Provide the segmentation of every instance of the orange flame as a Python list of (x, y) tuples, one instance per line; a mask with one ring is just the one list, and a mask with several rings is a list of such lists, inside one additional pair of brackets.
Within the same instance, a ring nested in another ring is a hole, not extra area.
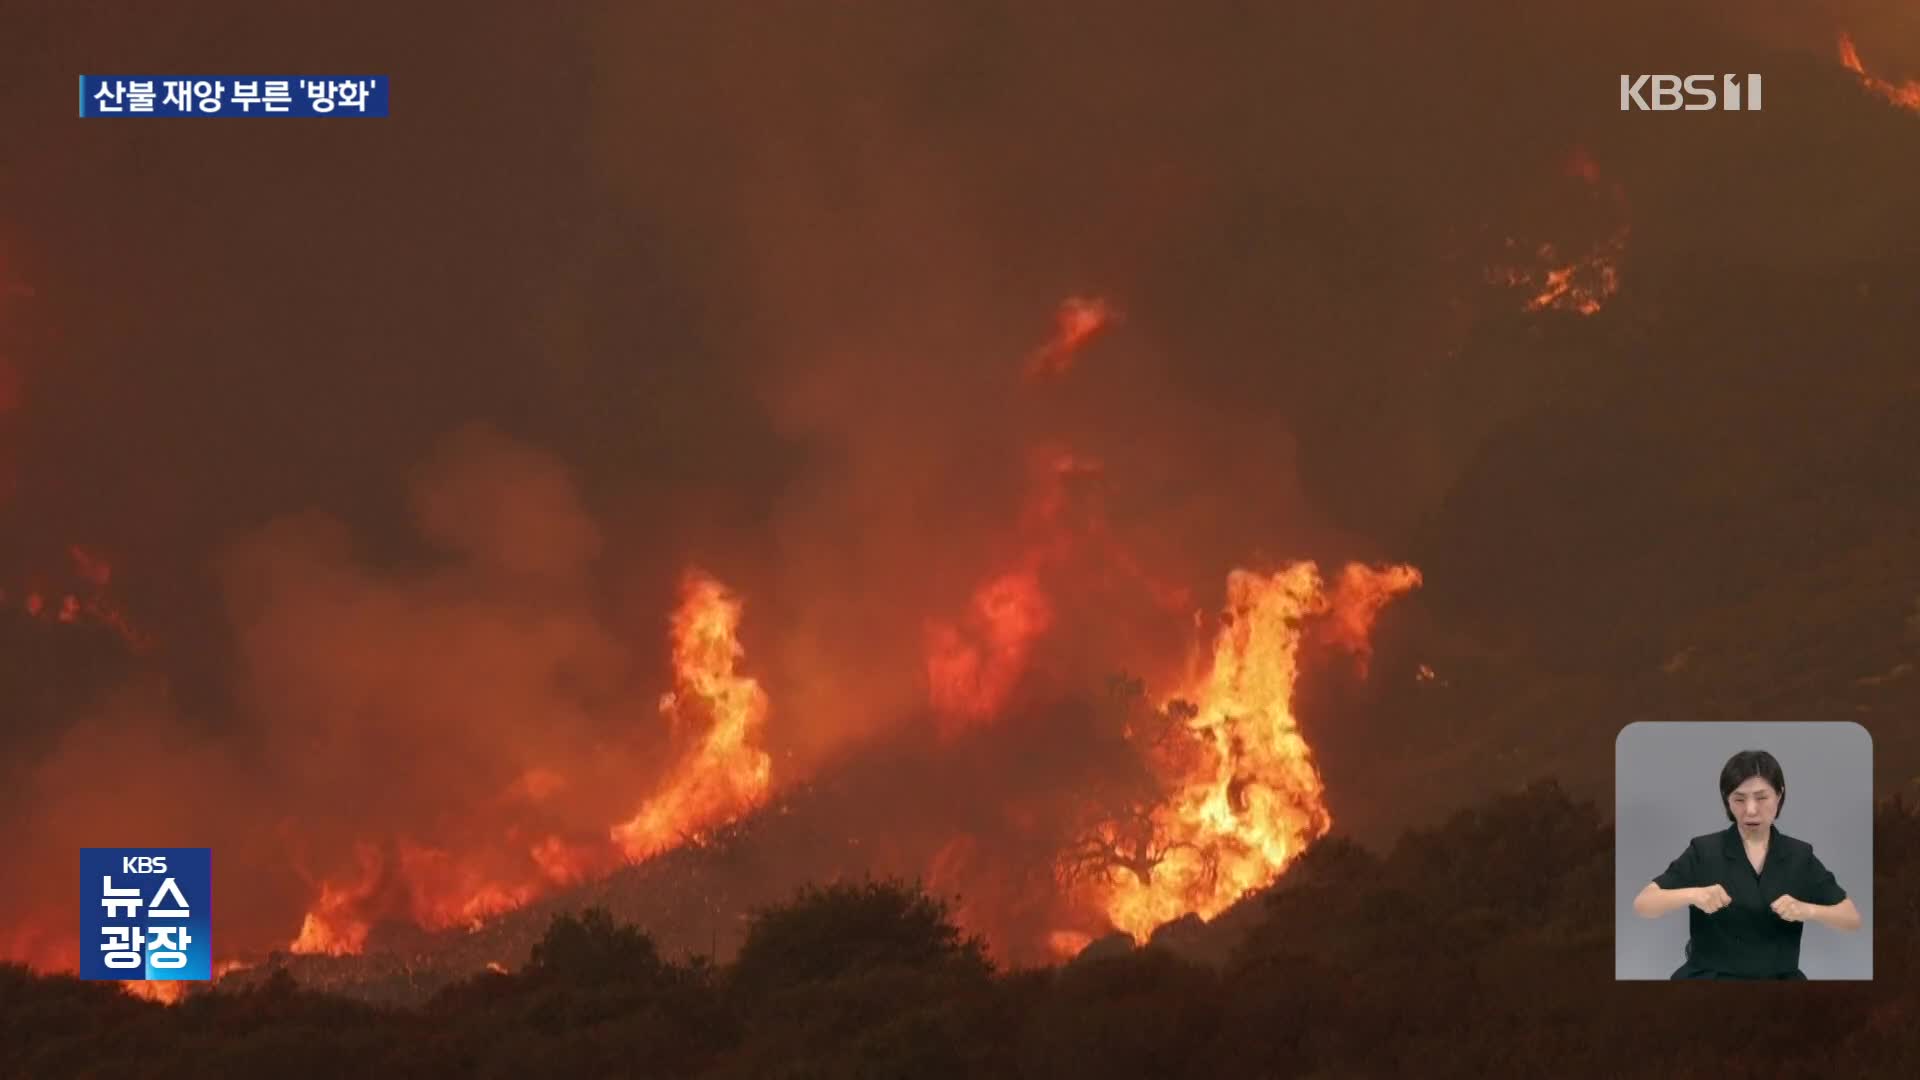
[(1123, 822), (1107, 822), (1096, 842), (1111, 851), (1150, 849), (1150, 857), (1116, 865), (1094, 884), (1112, 925), (1142, 940), (1158, 926), (1191, 912), (1210, 919), (1248, 892), (1271, 883), (1304, 848), (1331, 828), (1323, 783), (1292, 711), (1304, 620), (1332, 613), (1335, 641), (1351, 645), (1385, 601), (1418, 583), (1420, 575), (1412, 567), (1348, 567), (1332, 600), (1327, 596), (1315, 563), (1301, 561), (1268, 576), (1237, 569), (1228, 578), (1227, 609), (1213, 648), (1211, 669), (1183, 696), (1197, 708), (1183, 725), (1192, 750), (1168, 760), (1180, 770), (1169, 778), (1165, 799), (1145, 815), (1150, 838), (1130, 837)]
[(188, 984), (184, 981), (174, 980), (131, 980), (119, 982), (119, 986), (124, 992), (133, 997), (169, 1006), (177, 1004), (183, 999)]
[(1049, 933), (1046, 943), (1048, 952), (1056, 959), (1063, 961), (1072, 959), (1085, 949), (1094, 939), (1092, 935), (1082, 931), (1066, 930), (1057, 930)]
[(1626, 218), (1626, 196), (1620, 184), (1603, 185), (1599, 168), (1589, 151), (1576, 146), (1565, 160), (1564, 175), (1583, 183), (1590, 197), (1608, 199), (1615, 224), (1583, 253), (1569, 258), (1551, 241), (1534, 244), (1528, 257), (1518, 254), (1525, 247), (1512, 237), (1506, 240), (1510, 261), (1489, 268), (1485, 274), (1486, 282), (1527, 292), (1528, 298), (1522, 308), (1529, 312), (1555, 310), (1590, 316), (1599, 312), (1620, 287), (1620, 266), (1625, 254), (1630, 231)]
[(1070, 371), (1081, 347), (1118, 319), (1118, 314), (1104, 299), (1075, 296), (1064, 300), (1056, 313), (1056, 329), (1052, 338), (1030, 356), (1025, 368), (1026, 379), (1033, 380), (1062, 377)]
[(941, 735), (951, 737), (991, 716), (1004, 702), (1023, 671), (1031, 643), (1051, 625), (1051, 607), (1034, 571), (1016, 570), (994, 579), (977, 589), (964, 627), (941, 621), (929, 622), (926, 664), (931, 704), (939, 711)]
[[(185, 980), (128, 980), (119, 983), (121, 990), (133, 997), (169, 1006), (176, 1005), (183, 1000), (193, 983)], [(199, 985), (210, 985), (230, 972), (249, 969), (253, 964), (235, 959), (215, 961), (212, 967), (211, 980)]]
[(1359, 564), (1349, 564), (1343, 571), (1328, 603), (1329, 639), (1354, 654), (1361, 676), (1368, 674), (1372, 654), (1371, 633), (1374, 621), (1380, 610), (1396, 596), (1421, 584), (1420, 571), (1410, 566), (1398, 566), (1376, 569)]
[(1910, 79), (1898, 84), (1870, 75), (1865, 69), (1849, 33), (1841, 31), (1838, 38), (1838, 48), (1840, 61), (1844, 67), (1858, 76), (1863, 86), (1896, 106), (1915, 111), (1920, 111), (1920, 80)]
[(586, 846), (570, 844), (558, 836), (549, 835), (533, 846), (528, 853), (548, 881), (558, 886), (566, 886), (585, 880), (600, 864), (600, 851)]
[(480, 859), (401, 840), (398, 846), (398, 869), (407, 886), (411, 916), (416, 924), (433, 930), (453, 926), (477, 927), (487, 918), (510, 911), (527, 903), (541, 893), (544, 881), (503, 879)]
[[(677, 764), (660, 790), (628, 821), (584, 842), (549, 832), (508, 828), (502, 842), (471, 851), (452, 851), (399, 836), (384, 844), (356, 843), (357, 873), (322, 881), (290, 949), (294, 952), (342, 955), (362, 952), (376, 917), (403, 917), (426, 930), (478, 926), (487, 919), (524, 905), (549, 889), (575, 884), (609, 868), (620, 855), (642, 860), (761, 804), (769, 787), (770, 759), (757, 742), (768, 704), (756, 681), (734, 672), (742, 654), (736, 635), (742, 605), (715, 580), (694, 570), (683, 583), (683, 600), (671, 622), (676, 689), (663, 698), (660, 709), (677, 731), (698, 729), (698, 746)], [(524, 769), (498, 796), (499, 803), (523, 808), (545, 802), (568, 787), (568, 778), (552, 768), (537, 765)]]
[(45, 909), (31, 912), (13, 926), (0, 929), (0, 956), (42, 971), (78, 971), (78, 940), (71, 917), (73, 909), (67, 906), (59, 910)]
[(360, 870), (358, 878), (350, 883), (322, 882), (318, 899), (304, 917), (300, 931), (289, 947), (290, 952), (302, 954), (346, 955), (360, 952), (370, 929), (369, 924), (359, 913), (380, 886), (383, 866), (380, 850), (371, 844), (361, 843), (355, 848)]
[(1034, 642), (1053, 625), (1053, 608), (1041, 579), (1042, 571), (1067, 559), (1074, 547), (1077, 535), (1070, 519), (1073, 484), (1101, 472), (1100, 462), (1054, 447), (1042, 447), (1031, 454), (1029, 490), (1019, 524), (1024, 546), (1014, 566), (989, 579), (974, 591), (966, 614), (959, 620), (929, 619), (926, 623), (925, 663), (930, 704), (935, 708), (941, 735), (952, 737), (992, 719), (1024, 674)]
[(423, 929), (476, 928), (487, 919), (525, 905), (553, 886), (578, 882), (609, 862), (598, 850), (570, 845), (555, 835), (526, 846), (524, 863), (510, 845), (457, 853), (402, 838), (394, 840), (390, 855), (372, 843), (356, 844), (358, 874), (348, 879), (321, 881), (320, 894), (303, 919), (301, 930), (289, 947), (294, 953), (344, 955), (363, 952), (375, 916), (403, 917)]
[(663, 786), (628, 821), (612, 828), (612, 837), (630, 860), (642, 860), (750, 811), (765, 800), (770, 782), (770, 757), (758, 744), (769, 703), (757, 680), (735, 672), (745, 653), (736, 636), (743, 605), (722, 584), (700, 571), (692, 569), (683, 580), (683, 600), (671, 623), (676, 689), (663, 697), (660, 708), (676, 731), (705, 729), (695, 750), (679, 762)]
[[(1584, 316), (1590, 316), (1601, 310), (1604, 300), (1618, 290), (1618, 272), (1604, 252), (1594, 252), (1571, 264), (1547, 270), (1544, 277), (1533, 283), (1539, 290), (1525, 305), (1526, 311), (1535, 312), (1551, 309), (1572, 311)], [(1543, 257), (1553, 260), (1552, 248), (1543, 248)]]

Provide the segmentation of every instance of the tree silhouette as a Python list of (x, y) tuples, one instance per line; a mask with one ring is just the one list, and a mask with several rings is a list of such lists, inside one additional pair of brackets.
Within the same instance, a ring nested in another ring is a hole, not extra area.
[[(1105, 758), (1117, 765), (1090, 778), (1082, 804), (1079, 827), (1056, 863), (1062, 882), (1116, 881), (1115, 874), (1127, 873), (1144, 885), (1150, 885), (1159, 866), (1177, 850), (1199, 851), (1191, 844), (1168, 836), (1157, 815), (1173, 792), (1164, 777), (1196, 749), (1190, 725), (1199, 708), (1179, 698), (1155, 708), (1147, 702), (1143, 681), (1118, 674), (1109, 681), (1109, 694), (1095, 738), (1114, 742)], [(1203, 860), (1203, 874), (1212, 873), (1211, 860)]]

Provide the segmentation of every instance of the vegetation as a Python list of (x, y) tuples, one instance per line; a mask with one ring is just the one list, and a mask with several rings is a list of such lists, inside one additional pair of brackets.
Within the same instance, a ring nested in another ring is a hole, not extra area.
[(0, 966), (0, 1073), (7, 1075), (287, 1076), (1022, 1077), (1636, 1075), (1729, 1077), (1883, 1075), (1920, 1051), (1911, 981), (1920, 971), (1920, 908), (1890, 901), (1920, 886), (1920, 810), (1899, 801), (1883, 804), (1876, 820), (1876, 982), (1750, 986), (1615, 983), (1612, 978), (1611, 835), (1596, 810), (1547, 782), (1466, 810), (1435, 829), (1407, 834), (1385, 855), (1335, 837), (1312, 849), (1275, 889), (1208, 926), (1163, 935), (1141, 950), (1098, 949), (1059, 969), (996, 971), (982, 943), (954, 926), (945, 903), (897, 880), (813, 886), (756, 916), (733, 963), (665, 959), (647, 934), (598, 910), (557, 916), (519, 973), (486, 973), (444, 988), (423, 1008), (380, 1007), (298, 988), (284, 970), (241, 991), (215, 989), (170, 1008), (132, 999), (109, 986)]

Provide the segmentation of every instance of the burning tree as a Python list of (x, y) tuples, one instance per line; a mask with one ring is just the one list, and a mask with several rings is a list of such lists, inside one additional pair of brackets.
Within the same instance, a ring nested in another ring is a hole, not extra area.
[(1125, 679), (1117, 685), (1119, 737), (1130, 744), (1132, 765), (1092, 788), (1091, 827), (1080, 832), (1061, 859), (1061, 876), (1089, 891), (1112, 925), (1142, 940), (1157, 926), (1190, 913), (1209, 919), (1254, 889), (1266, 886), (1331, 826), (1321, 775), (1295, 718), (1293, 700), (1302, 640), (1310, 625), (1364, 666), (1370, 654), (1369, 632), (1376, 614), (1392, 598), (1420, 584), (1420, 573), (1412, 567), (1348, 564), (1328, 589), (1315, 563), (1298, 561), (1267, 575), (1238, 569), (1227, 578), (1227, 600), (1207, 670), (1155, 709), (1144, 706), (1144, 687)]
[(1104, 717), (1112, 720), (1106, 735), (1122, 753), (1114, 755), (1122, 764), (1105, 772), (1090, 784), (1083, 803), (1083, 816), (1072, 843), (1058, 857), (1058, 875), (1063, 884), (1117, 884), (1120, 875), (1129, 874), (1138, 885), (1151, 887), (1156, 869), (1175, 851), (1185, 851), (1212, 862), (1189, 841), (1173, 836), (1155, 817), (1174, 790), (1154, 761), (1169, 761), (1183, 751), (1192, 753), (1190, 725), (1199, 712), (1198, 706), (1178, 697), (1154, 708), (1148, 701), (1144, 681), (1119, 674), (1110, 680)]

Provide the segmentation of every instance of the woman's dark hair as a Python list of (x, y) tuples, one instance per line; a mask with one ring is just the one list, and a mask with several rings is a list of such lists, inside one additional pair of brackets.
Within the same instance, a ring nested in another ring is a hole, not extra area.
[(1730, 821), (1736, 820), (1727, 804), (1732, 792), (1748, 779), (1759, 777), (1773, 787), (1779, 799), (1776, 815), (1784, 809), (1785, 787), (1783, 772), (1778, 761), (1767, 751), (1747, 750), (1735, 754), (1727, 762), (1722, 771), (1719, 782), (1722, 808)]

